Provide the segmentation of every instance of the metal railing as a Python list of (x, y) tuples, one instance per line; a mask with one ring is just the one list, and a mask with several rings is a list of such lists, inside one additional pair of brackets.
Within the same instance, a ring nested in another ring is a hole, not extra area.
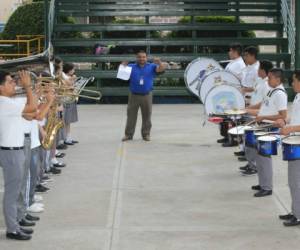
[(30, 56), (32, 55), (41, 53), (43, 50), (43, 44), (44, 36), (42, 35), (17, 35), (15, 40), (0, 40), (0, 48), (2, 48), (2, 52), (0, 52), (0, 57), (7, 58), (17, 58)]
[(288, 39), (289, 51), (291, 54), (291, 66), (293, 69), (295, 65), (296, 53), (296, 34), (295, 19), (292, 13), (289, 5), (287, 1), (288, 0), (281, 0), (281, 10), (282, 18), (284, 26), (284, 32)]

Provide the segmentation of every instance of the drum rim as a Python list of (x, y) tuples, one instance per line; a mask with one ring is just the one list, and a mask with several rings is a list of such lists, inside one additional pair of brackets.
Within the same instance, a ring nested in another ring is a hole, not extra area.
[(191, 68), (194, 63), (203, 59), (207, 59), (215, 61), (221, 68), (222, 70), (223, 68), (215, 59), (207, 57), (199, 57), (195, 59), (190, 62), (186, 68), (184, 74), (184, 81), (187, 89), (194, 95), (200, 97), (197, 94), (192, 91), (191, 90), (188, 84), (187, 79), (188, 70)]
[(245, 126), (242, 125), (232, 128), (229, 129), (228, 132), (230, 135), (237, 136), (244, 135), (244, 130), (245, 131), (244, 129), (243, 131), (241, 130), (243, 133), (241, 134), (233, 134), (229, 132), (229, 131), (234, 129), (238, 127), (248, 127), (250, 126)]
[(274, 142), (278, 142), (279, 140), (280, 139), (275, 137), (276, 136), (268, 135), (268, 137), (274, 137), (275, 138), (275, 140), (267, 141), (262, 140), (262, 137), (267, 137), (265, 136), (261, 136), (257, 138), (257, 141), (260, 142), (270, 143)]
[[(216, 88), (219, 87), (228, 86), (233, 88), (238, 91), (241, 95), (243, 97), (242, 93), (241, 92), (238, 88), (232, 85), (225, 84), (223, 85), (218, 85), (213, 87), (207, 94), (204, 103), (203, 101), (205, 111), (207, 114), (206, 110), (207, 98), (210, 93)], [(244, 98), (243, 98), (244, 102), (244, 109), (246, 105), (245, 100)], [(229, 114), (228, 116), (230, 116)]]
[[(201, 81), (200, 87), (198, 93), (199, 91), (199, 97), (202, 102), (205, 101), (206, 97), (206, 95), (203, 101), (201, 95), (201, 89), (203, 88), (203, 84), (206, 79), (211, 75), (217, 72), (219, 72), (219, 71), (228, 73), (232, 75), (238, 80), (240, 88), (242, 86), (241, 83), (240, 79), (233, 73), (224, 69), (222, 70), (216, 70), (211, 72), (203, 78), (202, 83)], [(213, 86), (216, 87), (214, 86), (225, 85), (236, 86), (236, 85), (229, 83), (227, 83), (223, 84), (223, 80), (222, 83), (218, 85)], [(206, 93), (207, 96), (209, 92), (212, 88)]]

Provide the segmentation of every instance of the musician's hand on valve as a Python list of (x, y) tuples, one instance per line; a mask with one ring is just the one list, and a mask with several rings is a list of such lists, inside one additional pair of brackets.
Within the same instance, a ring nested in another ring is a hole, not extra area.
[(55, 96), (54, 92), (50, 90), (51, 91), (48, 91), (46, 95), (45, 96), (45, 97), (47, 101), (47, 102), (51, 103), (55, 100)]
[(24, 70), (22, 70), (18, 72), (19, 74), (20, 81), (20, 85), (25, 89), (30, 88), (31, 86), (31, 78), (29, 72)]

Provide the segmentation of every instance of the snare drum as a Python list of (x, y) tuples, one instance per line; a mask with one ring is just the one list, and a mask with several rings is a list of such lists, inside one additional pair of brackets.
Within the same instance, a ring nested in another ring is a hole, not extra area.
[(224, 71), (216, 70), (218, 71), (209, 72), (203, 79), (200, 85), (199, 92), (199, 97), (203, 104), (209, 91), (215, 86), (224, 84), (231, 85), (238, 87), (242, 87), (239, 79), (232, 73), (228, 71)]
[(279, 154), (277, 149), (278, 147), (279, 138), (275, 136), (271, 135), (264, 135), (266, 136), (262, 136), (258, 137), (257, 142), (257, 148), (258, 154), (262, 155), (263, 156), (270, 156)]
[(228, 130), (229, 139), (229, 143), (235, 144), (238, 143), (242, 143), (243, 141), (244, 134), (246, 129), (250, 129), (252, 127), (248, 126), (239, 126), (232, 128)]
[(198, 58), (194, 60), (187, 66), (187, 67), (185, 71), (184, 78), (186, 86), (190, 92), (194, 94), (195, 96), (199, 97), (199, 90), (200, 86), (199, 85), (205, 77), (208, 74), (212, 72), (217, 71), (223, 70), (222, 66), (216, 61), (214, 59), (208, 58)]
[(283, 159), (285, 161), (287, 161), (300, 160), (300, 136), (292, 136), (282, 140)]
[(239, 89), (233, 86), (229, 85), (220, 85), (212, 88), (208, 93), (205, 99), (204, 106), (205, 104), (205, 110), (206, 114), (224, 114), (226, 110), (240, 110), (245, 109), (245, 102), (243, 94), (241, 93)]
[(254, 127), (252, 127), (248, 129), (245, 129), (245, 145), (249, 147), (255, 148), (257, 143), (257, 139), (255, 135), (255, 134), (259, 132), (263, 132), (264, 130), (265, 129)]

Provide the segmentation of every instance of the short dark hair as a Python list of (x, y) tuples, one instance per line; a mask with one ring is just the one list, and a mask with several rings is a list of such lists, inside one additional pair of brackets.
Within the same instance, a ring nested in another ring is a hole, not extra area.
[(278, 68), (274, 68), (272, 69), (268, 72), (277, 78), (279, 78), (281, 81), (282, 83), (284, 80), (284, 71), (282, 69)]
[(244, 53), (247, 53), (253, 56), (257, 59), (258, 53), (258, 48), (253, 46), (250, 46), (244, 49)]
[(75, 65), (72, 63), (65, 63), (63, 66), (63, 72), (67, 74), (68, 73), (75, 68)]
[(10, 73), (8, 71), (0, 70), (0, 85), (3, 85), (5, 83), (6, 79), (6, 77), (10, 75)]
[(59, 57), (58, 56), (54, 58), (54, 70), (56, 73), (59, 68), (59, 64), (63, 62), (63, 60)]
[(231, 49), (235, 51), (240, 55), (242, 54), (243, 48), (241, 44), (239, 43), (232, 43), (229, 47), (229, 49)]
[(143, 53), (141, 54), (146, 54), (147, 56), (147, 52), (143, 50), (140, 50), (136, 53), (137, 55)]
[(260, 63), (260, 69), (265, 71), (267, 75), (269, 73), (272, 68), (273, 70), (273, 63), (271, 61), (267, 60), (261, 60)]
[(295, 70), (293, 74), (294, 74), (295, 78), (299, 81), (300, 81), (300, 69), (296, 70)]

